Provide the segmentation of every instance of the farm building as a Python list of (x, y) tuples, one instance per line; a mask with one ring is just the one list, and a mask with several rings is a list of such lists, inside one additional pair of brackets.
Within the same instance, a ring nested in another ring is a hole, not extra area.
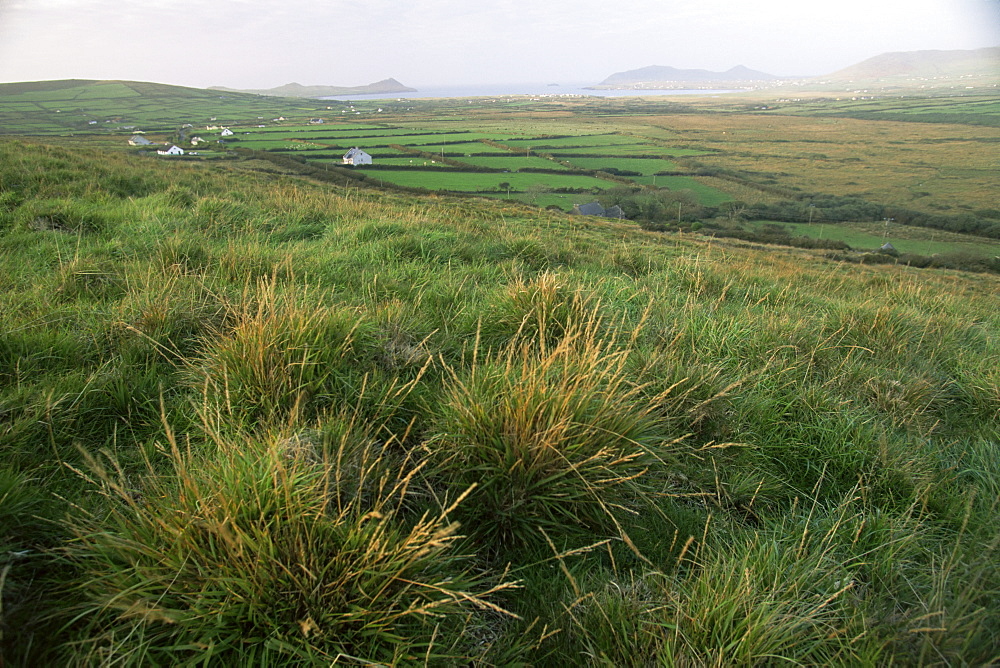
[(370, 164), (372, 164), (372, 157), (364, 151), (356, 147), (354, 147), (347, 152), (343, 157), (343, 164), (347, 164), (355, 166)]
[(618, 205), (614, 205), (606, 209), (597, 201), (581, 205), (578, 204), (573, 206), (572, 213), (578, 215), (587, 215), (621, 219), (625, 217), (622, 209)]
[(220, 131), (220, 136), (226, 137), (227, 136), (231, 136), (234, 134), (233, 131), (228, 128), (223, 128), (221, 132)]
[(139, 135), (133, 135), (128, 141), (129, 145), (134, 146), (146, 146), (154, 144), (149, 140)]
[(170, 145), (170, 146), (157, 150), (157, 154), (162, 155), (184, 155), (184, 150), (176, 145)]

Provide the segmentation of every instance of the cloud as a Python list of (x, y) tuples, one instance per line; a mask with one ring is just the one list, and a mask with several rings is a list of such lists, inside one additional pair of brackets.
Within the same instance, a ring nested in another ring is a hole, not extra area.
[(757, 2), (650, 0), (494, 0), (486, 4), (457, 0), (331, 0), (319, 3), (308, 0), (220, 0), (210, 3), (194, 0), (0, 0), (0, 80), (43, 78), (136, 78), (194, 85), (274, 86), (294, 80), (304, 83), (357, 84), (393, 76), (409, 84), (533, 81), (593, 81), (619, 70), (654, 64), (722, 69), (741, 64), (778, 74), (823, 74), (886, 51), (931, 48), (972, 48), (1000, 43), (1000, 4), (995, 0), (846, 0), (835, 2), (761, 0)]

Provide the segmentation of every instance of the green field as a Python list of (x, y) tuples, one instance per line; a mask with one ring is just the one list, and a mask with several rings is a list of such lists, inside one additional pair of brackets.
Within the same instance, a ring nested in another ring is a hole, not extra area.
[[(30, 84), (0, 84), (0, 134), (60, 134), (89, 131), (88, 120), (99, 120), (102, 131), (128, 132), (125, 126), (134, 126), (149, 131), (173, 129), (184, 123), (225, 125), (254, 124), (261, 117), (269, 119), (283, 115), (305, 117), (319, 115), (327, 107), (319, 101), (293, 100), (179, 87), (140, 82), (91, 82), (68, 80)], [(7, 99), (19, 106), (28, 101), (50, 110), (47, 115), (6, 108)]]
[[(892, 223), (888, 225), (881, 223), (787, 223), (775, 223), (796, 236), (843, 241), (852, 248), (860, 250), (876, 250), (888, 241), (898, 252), (930, 256), (943, 253), (952, 254), (967, 254), (974, 257), (991, 258), (1000, 256), (1000, 241), (989, 239), (971, 239), (966, 235), (959, 235), (943, 231), (912, 227)], [(751, 225), (758, 228), (769, 224), (768, 221), (756, 221)]]
[(603, 147), (583, 147), (575, 148), (559, 147), (547, 152), (557, 157), (581, 154), (587, 155), (594, 154), (599, 155), (605, 153), (622, 156), (637, 155), (646, 155), (672, 157), (711, 155), (712, 151), (682, 148), (674, 148), (651, 144), (632, 144), (630, 145), (615, 145), (610, 151)]
[(580, 189), (605, 188), (611, 185), (608, 181), (584, 175), (569, 174), (565, 175), (553, 174), (540, 174), (516, 172), (508, 173), (480, 173), (449, 171), (407, 171), (379, 170), (368, 172), (369, 178), (375, 180), (382, 180), (402, 186), (461, 192), (476, 192), (499, 189), (499, 183), (510, 183), (513, 190), (526, 190), (534, 186), (541, 186), (547, 189), (559, 189), (563, 188)]
[(401, 155), (397, 157), (385, 157), (382, 153), (378, 153), (373, 157), (373, 161), (377, 160), (378, 166), (414, 166), (433, 167), (436, 169), (443, 168), (447, 169), (451, 167), (444, 163), (427, 158), (418, 156), (412, 156)]
[(628, 171), (639, 172), (644, 176), (649, 176), (662, 171), (671, 171), (680, 169), (676, 164), (668, 160), (654, 159), (624, 158), (614, 156), (610, 156), (606, 158), (592, 158), (572, 157), (567, 160), (574, 166), (592, 170), (603, 170), (610, 168)]
[(404, 141), (405, 138), (398, 138), (391, 143), (410, 147), (414, 150), (439, 155), (443, 153), (447, 158), (449, 156), (458, 159), (476, 152), (481, 152), (485, 150), (494, 150), (477, 141), (462, 143), (459, 142), (446, 144), (417, 144)]
[(267, 128), (255, 128), (254, 133), (282, 133), (307, 138), (330, 136), (330, 132), (335, 136), (340, 133), (363, 134), (375, 134), (381, 132), (392, 132), (393, 130), (382, 125), (369, 125), (350, 123), (332, 123), (326, 122), (319, 125), (312, 124), (304, 125), (297, 125), (281, 122), (274, 124), (269, 119)]
[(327, 149), (334, 145), (323, 140), (293, 139), (254, 139), (241, 137), (239, 141), (239, 146), (256, 150), (265, 150), (276, 149), (290, 151), (296, 151), (322, 149)]
[(918, 122), (953, 122), (996, 127), (1000, 126), (1000, 103), (995, 94), (984, 96), (978, 93), (964, 94), (951, 92), (948, 96), (907, 96), (902, 98), (884, 95), (864, 96), (871, 99), (859, 99), (859, 95), (843, 96), (831, 100), (827, 99), (786, 102), (776, 105), (779, 112), (809, 115), (837, 116), (867, 119)]
[(576, 148), (585, 147), (611, 147), (626, 146), (645, 143), (642, 139), (614, 134), (604, 134), (602, 135), (586, 135), (566, 137), (547, 138), (543, 137), (522, 139), (513, 139), (503, 142), (510, 146), (537, 151), (548, 149)]
[(513, 154), (509, 154), (505, 156), (460, 156), (455, 159), (467, 164), (511, 171), (515, 171), (525, 168), (548, 169), (568, 169), (558, 162), (534, 156), (521, 156)]

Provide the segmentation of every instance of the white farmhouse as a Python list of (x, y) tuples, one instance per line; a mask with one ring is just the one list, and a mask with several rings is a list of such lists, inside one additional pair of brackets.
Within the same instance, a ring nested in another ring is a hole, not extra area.
[(343, 157), (343, 164), (354, 165), (352, 166), (368, 165), (372, 164), (372, 157), (361, 149), (354, 147), (347, 152)]
[(234, 132), (228, 128), (223, 128), (221, 132), (220, 131), (220, 136), (224, 137), (231, 136), (235, 133)]
[(170, 145), (166, 147), (157, 150), (157, 155), (184, 155), (184, 150), (176, 145)]

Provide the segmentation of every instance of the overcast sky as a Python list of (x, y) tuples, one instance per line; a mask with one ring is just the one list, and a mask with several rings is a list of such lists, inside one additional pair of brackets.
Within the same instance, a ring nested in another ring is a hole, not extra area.
[(72, 78), (140, 80), (199, 87), (267, 88), (295, 81), (307, 85), (359, 85), (391, 77), (411, 86), (543, 82), (596, 83), (615, 72), (652, 65), (725, 70), (738, 64), (777, 75), (824, 75), (884, 52), (930, 49), (966, 49), (1000, 45), (1000, 0), (88, 0), (0, 0), (0, 82)]

